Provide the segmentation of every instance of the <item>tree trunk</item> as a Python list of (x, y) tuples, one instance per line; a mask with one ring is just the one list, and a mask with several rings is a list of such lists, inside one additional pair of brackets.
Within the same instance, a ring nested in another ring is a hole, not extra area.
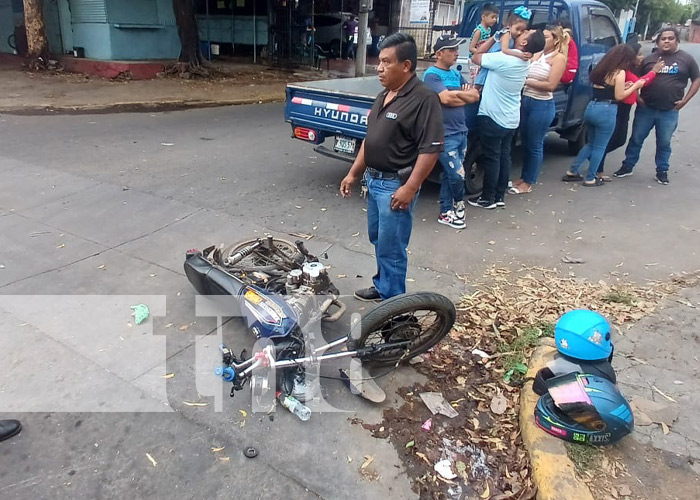
[(28, 54), (31, 60), (39, 62), (39, 59), (43, 59), (43, 67), (49, 58), (48, 41), (46, 35), (45, 23), (42, 6), (42, 0), (23, 0), (26, 31), (28, 47)]
[(186, 63), (191, 67), (200, 67), (203, 59), (200, 49), (198, 29), (193, 0), (173, 0), (173, 8), (178, 29), (178, 33), (181, 43), (181, 52), (178, 61), (182, 63)]

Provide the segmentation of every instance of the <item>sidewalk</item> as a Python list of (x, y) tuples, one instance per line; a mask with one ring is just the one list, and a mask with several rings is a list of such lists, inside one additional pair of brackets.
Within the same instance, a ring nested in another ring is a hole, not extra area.
[[(65, 66), (78, 69), (93, 65), (106, 74), (119, 76), (113, 79), (65, 71), (54, 73), (31, 73), (22, 67), (23, 58), (0, 54), (0, 113), (28, 115), (155, 111), (275, 102), (284, 102), (286, 84), (292, 82), (355, 77), (355, 60), (332, 59), (321, 63), (321, 70), (305, 67), (288, 70), (270, 67), (263, 64), (250, 64), (223, 60), (214, 62), (215, 67), (224, 72), (225, 76), (211, 80), (188, 80), (173, 76), (151, 79), (140, 79), (137, 73), (150, 72), (159, 64), (114, 63), (102, 68), (98, 61), (80, 60), (80, 64), (72, 63)], [(367, 75), (375, 75), (378, 58), (370, 57), (366, 61)], [(419, 70), (428, 67), (431, 62), (421, 60), (418, 64)], [(129, 73), (134, 75), (134, 79), (128, 78)]]
[(164, 110), (284, 101), (286, 83), (291, 82), (354, 76), (353, 61), (330, 60), (331, 71), (318, 71), (308, 68), (301, 68), (293, 71), (271, 68), (263, 65), (223, 63), (215, 65), (225, 70), (226, 76), (212, 80), (187, 80), (176, 77), (167, 77), (150, 80), (114, 80), (81, 74), (65, 72), (55, 73), (31, 73), (22, 68), (20, 58), (6, 57), (0, 59), (0, 113), (19, 114), (87, 113)]

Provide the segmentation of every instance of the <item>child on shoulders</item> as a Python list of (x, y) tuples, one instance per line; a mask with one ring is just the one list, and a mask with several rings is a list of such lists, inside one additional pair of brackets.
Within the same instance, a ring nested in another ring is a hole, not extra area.
[[(526, 60), (531, 58), (532, 54), (517, 51), (513, 49), (515, 39), (528, 29), (530, 20), (532, 16), (532, 12), (525, 6), (519, 6), (510, 13), (506, 19), (504, 28), (495, 33), (492, 40), (488, 41), (492, 46), (483, 45), (481, 52), (486, 50), (490, 53), (501, 51), (505, 54), (517, 57)], [(479, 72), (474, 82), (477, 88), (483, 87), (488, 70), (482, 68)]]

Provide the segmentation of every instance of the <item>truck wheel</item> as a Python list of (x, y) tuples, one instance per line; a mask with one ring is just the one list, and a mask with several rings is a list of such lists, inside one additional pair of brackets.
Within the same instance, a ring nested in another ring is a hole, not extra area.
[(587, 128), (585, 124), (583, 124), (579, 133), (575, 140), (567, 140), (569, 155), (576, 156), (581, 149), (585, 146), (587, 139)]
[(481, 148), (479, 143), (477, 142), (468, 148), (463, 165), (465, 172), (465, 190), (468, 195), (475, 195), (481, 192), (483, 187), (484, 176), (483, 169), (479, 163), (478, 160), (481, 155)]

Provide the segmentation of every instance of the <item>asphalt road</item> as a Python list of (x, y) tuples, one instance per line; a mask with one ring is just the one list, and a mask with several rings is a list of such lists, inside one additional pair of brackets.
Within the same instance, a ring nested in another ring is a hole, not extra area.
[[(348, 421), (355, 416), (376, 422), (382, 411), (350, 395), (334, 380), (326, 384), (327, 398), (344, 411), (316, 414), (304, 425), (285, 412), (273, 419), (250, 412), (249, 394), (213, 398), (198, 373), (210, 373), (209, 358), (216, 347), (216, 319), (195, 316), (195, 295), (182, 273), (183, 253), (188, 248), (233, 241), (265, 232), (313, 234), (311, 251), (329, 249), (331, 272), (342, 293), (367, 284), (375, 268), (361, 198), (340, 199), (336, 189), (348, 166), (315, 154), (309, 146), (291, 139), (279, 104), (165, 113), (39, 117), (0, 116), (0, 232), (4, 248), (0, 254), (0, 345), (4, 362), (0, 370), (0, 417), (20, 416), (26, 428), (18, 438), (0, 445), (0, 496), (5, 499), (52, 496), (56, 498), (140, 497), (178, 497), (409, 498), (414, 496), (395, 449)], [(409, 290), (438, 290), (456, 299), (490, 266), (546, 265), (588, 279), (653, 280), (697, 269), (700, 231), (697, 187), (699, 147), (693, 119), (700, 111), (700, 97), (683, 110), (675, 138), (669, 187), (654, 182), (652, 137), (633, 176), (592, 190), (558, 181), (570, 162), (564, 141), (549, 139), (541, 182), (531, 194), (508, 198), (505, 211), (468, 210), (468, 230), (456, 231), (437, 224), (437, 187), (429, 184), (422, 189), (410, 249)], [(397, 401), (392, 388), (415, 381), (415, 373), (407, 369), (381, 380), (390, 395), (387, 406)], [(129, 305), (148, 301), (154, 317), (141, 327), (129, 323)], [(251, 346), (239, 322), (224, 325), (224, 339), (239, 348)], [(363, 479), (359, 471), (365, 455), (374, 455), (373, 469), (382, 480)], [(240, 450), (250, 444), (261, 452), (256, 459), (245, 459)], [(585, 260), (581, 265), (562, 265), (564, 254)], [(620, 150), (609, 157), (609, 169), (616, 168), (623, 154)], [(185, 405), (199, 400), (210, 404), (205, 407)], [(699, 45), (688, 48), (700, 58)]]

